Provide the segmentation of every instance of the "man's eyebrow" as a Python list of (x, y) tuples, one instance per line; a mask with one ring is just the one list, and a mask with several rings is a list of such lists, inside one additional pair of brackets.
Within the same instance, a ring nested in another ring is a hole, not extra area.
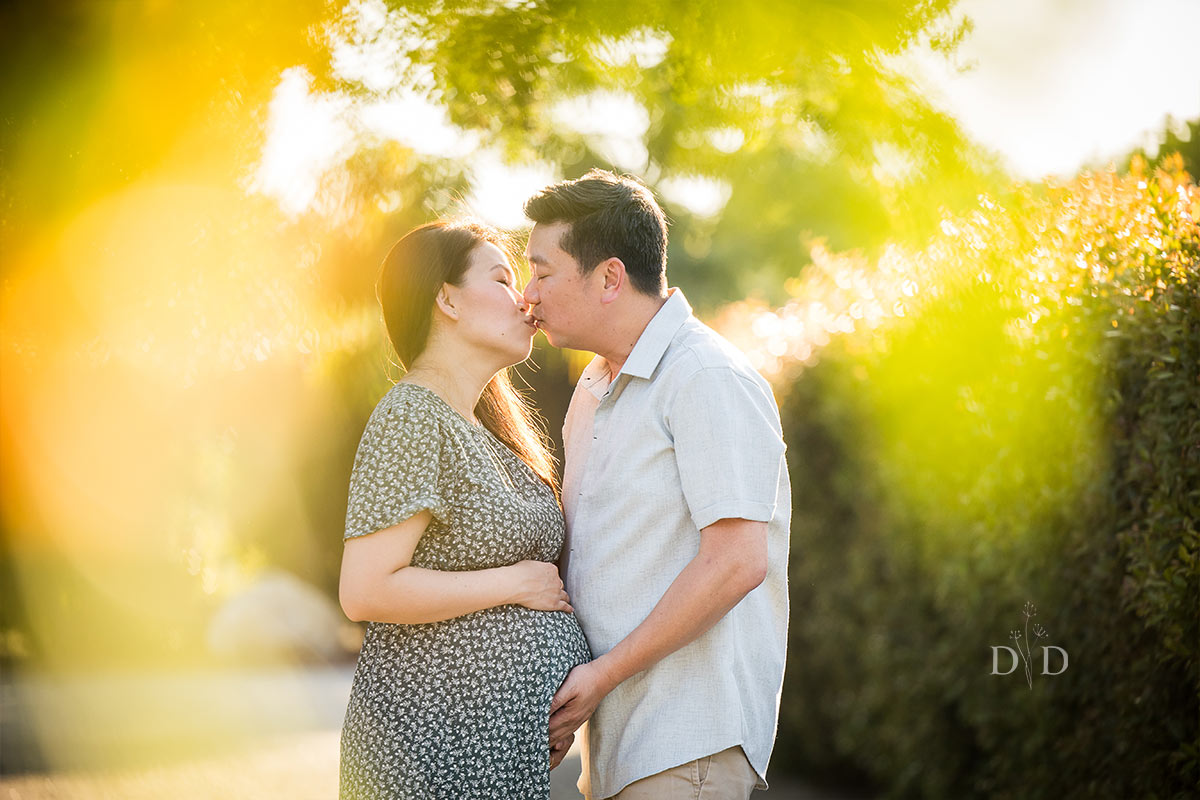
[(527, 255), (527, 260), (531, 263), (537, 265), (544, 265), (548, 263), (545, 259), (538, 255), (532, 254)]

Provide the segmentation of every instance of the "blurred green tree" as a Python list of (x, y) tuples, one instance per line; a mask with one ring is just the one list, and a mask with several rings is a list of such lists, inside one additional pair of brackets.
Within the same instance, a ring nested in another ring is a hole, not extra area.
[[(703, 310), (751, 293), (781, 301), (784, 281), (808, 263), (811, 239), (823, 238), (835, 249), (872, 249), (887, 241), (916, 239), (931, 233), (944, 207), (962, 207), (999, 173), (993, 162), (969, 142), (952, 119), (933, 108), (902, 73), (900, 56), (912, 47), (948, 50), (970, 29), (968, 20), (952, 15), (954, 1), (745, 3), (536, 0), (504, 3), (476, 0), (464, 2), (351, 3), (327, 31), (329, 59), (316, 85), (365, 105), (413, 90), (445, 108), (449, 121), (514, 164), (539, 162), (571, 178), (596, 165), (637, 173), (663, 195), (674, 224), (673, 278)], [(404, 150), (369, 137), (362, 139), (348, 165), (364, 208), (393, 191), (410, 169)], [(447, 177), (462, 177), (455, 159), (442, 159)], [(390, 150), (396, 166), (387, 169), (388, 158), (363, 154)]]
[[(892, 247), (877, 261), (820, 251), (784, 308), (739, 303), (725, 311), (718, 326), (771, 376), (780, 395), (793, 489), (790, 644), (776, 756), (814, 771), (866, 773), (884, 796), (936, 798), (1191, 797), (1200, 774), (1200, 410), (1200, 225), (1200, 192), (1175, 155), (1154, 171), (1085, 173), (1068, 182), (1030, 185), (1001, 204), (984, 196), (970, 213), (947, 217), (940, 233), (921, 249)], [(1021, 603), (1034, 601), (1075, 671), (1069, 680), (1003, 681), (987, 660), (1018, 622)]]
[(1177, 120), (1169, 115), (1164, 122), (1162, 130), (1155, 136), (1157, 148), (1138, 147), (1119, 161), (1126, 173), (1134, 168), (1134, 162), (1140, 158), (1149, 168), (1158, 167), (1174, 154), (1179, 153), (1182, 167), (1190, 176), (1196, 177), (1200, 176), (1200, 118), (1187, 121)]

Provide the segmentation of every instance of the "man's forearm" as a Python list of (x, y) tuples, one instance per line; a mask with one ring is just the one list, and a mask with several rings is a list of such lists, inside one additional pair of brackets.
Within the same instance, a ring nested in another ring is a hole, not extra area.
[(722, 554), (707, 553), (702, 550), (675, 579), (646, 619), (608, 653), (592, 662), (607, 679), (610, 689), (693, 641), (712, 627), (764, 579), (765, 567), (743, 558), (723, 558)]
[(590, 717), (604, 697), (623, 681), (646, 669), (693, 641), (711, 628), (745, 596), (763, 581), (767, 572), (767, 523), (738, 519), (723, 519), (702, 529), (699, 552), (678, 575), (644, 621), (607, 653), (572, 670), (552, 700), (549, 733), (550, 743), (560, 741)]

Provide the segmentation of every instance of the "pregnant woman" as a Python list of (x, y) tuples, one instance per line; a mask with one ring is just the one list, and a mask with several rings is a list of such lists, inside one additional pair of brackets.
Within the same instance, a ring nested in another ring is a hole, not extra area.
[(571, 668), (591, 658), (555, 565), (563, 543), (564, 523), (557, 499), (551, 457), (533, 422), (534, 414), (511, 384), (507, 368), (529, 357), (534, 332), (498, 231), (470, 223), (436, 222), (412, 230), (394, 246), (384, 262), (378, 288), (389, 337), (407, 374), (377, 403), (358, 447), (350, 484), (340, 587), (341, 605), (351, 619), (368, 621), (341, 737), (340, 793), (343, 800), (371, 798), (549, 798), (549, 769), (564, 756), (565, 746), (549, 752), (548, 720), (551, 697)]

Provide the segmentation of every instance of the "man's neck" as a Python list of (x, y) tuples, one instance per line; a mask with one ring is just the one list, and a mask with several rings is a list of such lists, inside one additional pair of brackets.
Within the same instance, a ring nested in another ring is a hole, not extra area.
[(594, 351), (608, 364), (610, 381), (616, 378), (646, 328), (667, 301), (669, 296), (649, 296), (641, 295), (632, 301), (625, 314), (614, 324), (611, 334), (606, 337), (606, 346)]

